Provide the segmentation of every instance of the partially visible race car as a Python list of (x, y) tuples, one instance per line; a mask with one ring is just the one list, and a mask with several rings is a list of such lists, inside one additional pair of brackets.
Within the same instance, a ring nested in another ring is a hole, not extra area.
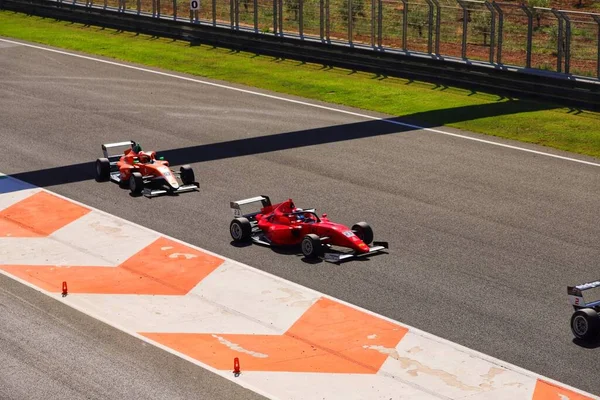
[[(132, 194), (142, 194), (147, 197), (153, 197), (169, 193), (175, 194), (197, 190), (199, 185), (195, 180), (194, 172), (189, 165), (180, 166), (180, 171), (176, 172), (169, 167), (169, 162), (162, 157), (157, 160), (155, 151), (143, 151), (139, 143), (131, 141), (103, 144), (102, 149), (104, 157), (96, 160), (96, 181), (106, 181), (110, 180), (122, 186), (128, 185)], [(124, 148), (124, 151), (113, 154), (109, 154), (109, 149)]]
[[(291, 198), (278, 204), (272, 204), (269, 196), (259, 196), (251, 198), (230, 202), (235, 217), (230, 224), (230, 234), (235, 242), (251, 241), (258, 244), (269, 246), (295, 246), (299, 245), (304, 256), (308, 259), (323, 257), (325, 261), (336, 263), (357, 257), (379, 253), (389, 248), (388, 242), (373, 242), (373, 229), (365, 222), (358, 222), (350, 228), (344, 225), (330, 221), (324, 213), (320, 218), (314, 209), (305, 209), (297, 208)], [(242, 213), (242, 206), (261, 203), (260, 210), (248, 213)], [(334, 246), (351, 249), (345, 252), (335, 251)]]
[[(599, 337), (600, 331), (600, 281), (595, 281), (575, 286), (568, 286), (567, 289), (569, 302), (573, 307), (575, 311), (572, 315), (571, 320), (571, 328), (572, 332), (577, 339), (588, 340)], [(584, 298), (584, 292), (587, 292)]]

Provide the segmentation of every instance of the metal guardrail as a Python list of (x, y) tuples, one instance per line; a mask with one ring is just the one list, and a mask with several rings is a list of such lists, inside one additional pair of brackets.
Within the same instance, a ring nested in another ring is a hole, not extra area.
[(341, 42), (351, 46), (356, 44), (472, 60), (545, 70), (600, 79), (600, 14), (526, 6), (514, 0), (495, 1), (467, 0), (194, 0), (194, 11), (190, 11), (192, 0), (55, 0), (60, 2), (117, 9), (122, 12), (131, 12), (175, 19), (186, 18), (195, 23), (225, 26), (235, 30), (242, 29), (304, 39)]
[[(217, 18), (213, 18), (211, 23), (199, 23), (198, 13), (189, 11), (189, 18), (180, 18), (181, 12), (165, 15), (160, 0), (153, 0), (149, 12), (142, 11), (141, 0), (136, 0), (136, 7), (133, 11), (126, 8), (126, 0), (119, 0), (116, 7), (111, 7), (108, 2), (93, 4), (93, 0), (87, 0), (83, 5), (73, 1), (33, 0), (0, 0), (0, 8), (37, 15), (123, 30), (200, 42), (281, 57), (391, 75), (423, 79), (498, 93), (516, 97), (531, 97), (575, 107), (600, 110), (600, 81), (581, 78), (559, 73), (525, 68), (513, 67), (484, 62), (405, 51), (371, 44), (354, 43), (350, 45), (343, 41), (327, 40), (289, 34), (283, 35), (281, 13), (274, 11), (272, 23), (278, 28), (273, 34), (253, 27), (244, 27), (236, 21), (236, 0), (229, 0), (233, 6), (229, 22), (225, 24)], [(323, 22), (321, 26), (323, 35), (330, 35), (332, 28), (328, 23), (326, 3), (332, 0), (322, 0), (324, 6), (320, 15)], [(428, 39), (430, 48), (437, 47), (436, 35), (431, 34)], [(273, 0), (273, 9), (279, 7), (284, 0)], [(208, 0), (214, 4), (219, 0)], [(172, 0), (173, 7), (178, 4)]]

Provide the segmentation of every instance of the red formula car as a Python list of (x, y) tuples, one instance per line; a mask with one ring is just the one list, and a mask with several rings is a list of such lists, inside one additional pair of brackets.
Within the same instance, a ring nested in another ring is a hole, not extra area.
[[(326, 262), (339, 262), (352, 258), (381, 252), (388, 248), (388, 242), (373, 242), (373, 232), (370, 226), (365, 222), (360, 222), (350, 227), (330, 221), (324, 213), (320, 218), (313, 209), (305, 209), (297, 208), (292, 199), (273, 205), (268, 196), (260, 196), (229, 203), (236, 217), (230, 222), (230, 234), (235, 242), (253, 241), (255, 243), (271, 246), (300, 246), (303, 254), (308, 260), (323, 256)], [(262, 206), (258, 212), (242, 213), (241, 206), (260, 202)], [(333, 250), (333, 246), (347, 248), (352, 251), (343, 253)]]
[[(139, 143), (132, 141), (102, 144), (103, 157), (96, 160), (96, 181), (103, 181), (111, 180), (122, 185), (128, 184), (131, 194), (142, 194), (147, 197), (153, 197), (168, 193), (174, 194), (196, 190), (200, 186), (195, 180), (194, 172), (189, 165), (183, 165), (178, 173), (169, 168), (169, 162), (161, 158), (157, 160), (155, 151), (143, 151)], [(123, 152), (113, 155), (109, 154), (109, 149), (126, 147)]]

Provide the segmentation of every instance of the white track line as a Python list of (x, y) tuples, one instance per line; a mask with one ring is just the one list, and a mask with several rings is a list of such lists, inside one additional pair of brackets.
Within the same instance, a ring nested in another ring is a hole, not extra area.
[(375, 120), (400, 126), (459, 138), (502, 147), (569, 161), (593, 166), (600, 167), (600, 163), (587, 161), (525, 148), (496, 142), (472, 137), (407, 123), (390, 120), (345, 110), (282, 97), (239, 88), (202, 80), (164, 72), (149, 69), (77, 54), (67, 52), (10, 40), (0, 38), (0, 41), (70, 56), (88, 60), (131, 69), (154, 74), (192, 82), (253, 95), (264, 97), (272, 99), (345, 114), (371, 120)]

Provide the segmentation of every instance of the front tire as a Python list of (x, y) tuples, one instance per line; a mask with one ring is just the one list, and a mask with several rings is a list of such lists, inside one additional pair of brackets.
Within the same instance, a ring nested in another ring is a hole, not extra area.
[(140, 172), (133, 172), (130, 177), (129, 180), (129, 187), (132, 194), (139, 194), (142, 192), (144, 184), (143, 183), (143, 178)]
[(246, 218), (242, 217), (238, 217), (231, 221), (230, 226), (230, 232), (232, 239), (236, 242), (244, 242), (249, 240), (251, 236), (252, 231), (252, 227), (250, 221)]
[(572, 332), (577, 339), (588, 340), (597, 336), (600, 332), (600, 317), (596, 311), (590, 308), (583, 308), (573, 313), (571, 320), (571, 328)]
[(195, 181), (195, 176), (193, 170), (190, 165), (185, 165), (181, 167), (180, 168), (180, 176), (183, 184), (186, 185), (193, 184)]
[(364, 243), (368, 245), (372, 243), (374, 236), (373, 231), (369, 224), (365, 222), (359, 222), (352, 226), (352, 230)]
[(322, 244), (320, 239), (318, 235), (312, 234), (307, 234), (303, 239), (301, 243), (301, 247), (303, 255), (308, 259), (314, 259), (322, 254)]
[(96, 160), (96, 180), (99, 182), (105, 181), (109, 180), (110, 176), (110, 162), (108, 159), (104, 158), (100, 158)]

